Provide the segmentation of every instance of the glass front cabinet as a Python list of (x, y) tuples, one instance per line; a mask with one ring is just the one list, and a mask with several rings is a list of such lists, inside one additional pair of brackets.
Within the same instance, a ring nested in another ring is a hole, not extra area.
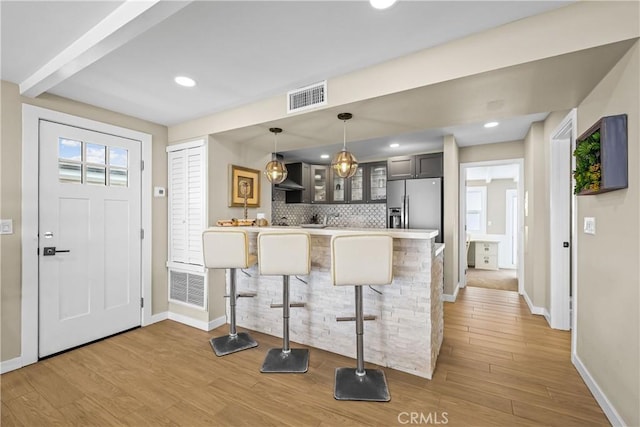
[(383, 161), (384, 162), (379, 162), (367, 164), (368, 178), (368, 184), (367, 188), (366, 201), (375, 203), (376, 202), (382, 203), (386, 202), (386, 193), (387, 171), (387, 163)]
[(310, 169), (311, 179), (311, 203), (326, 203), (328, 199), (329, 171), (329, 167), (322, 165), (311, 165)]

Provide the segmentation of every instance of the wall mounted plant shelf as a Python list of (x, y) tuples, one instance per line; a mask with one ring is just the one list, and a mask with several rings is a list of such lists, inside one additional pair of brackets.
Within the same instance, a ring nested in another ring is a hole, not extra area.
[(622, 189), (628, 187), (628, 153), (627, 130), (627, 114), (603, 117), (576, 139), (576, 148), (573, 154), (576, 158), (576, 168), (573, 172), (575, 180), (574, 193), (578, 195), (592, 195)]

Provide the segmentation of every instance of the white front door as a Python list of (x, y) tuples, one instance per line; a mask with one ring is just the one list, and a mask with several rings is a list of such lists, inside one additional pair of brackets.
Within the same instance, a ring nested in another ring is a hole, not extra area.
[(42, 120), (40, 124), (39, 195), (39, 356), (42, 357), (141, 325), (141, 143), (134, 140)]

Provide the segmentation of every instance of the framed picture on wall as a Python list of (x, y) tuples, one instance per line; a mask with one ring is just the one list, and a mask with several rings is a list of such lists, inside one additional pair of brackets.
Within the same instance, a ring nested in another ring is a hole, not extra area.
[(229, 207), (243, 207), (245, 203), (245, 196), (247, 207), (260, 207), (260, 171), (235, 165), (230, 165), (230, 198)]

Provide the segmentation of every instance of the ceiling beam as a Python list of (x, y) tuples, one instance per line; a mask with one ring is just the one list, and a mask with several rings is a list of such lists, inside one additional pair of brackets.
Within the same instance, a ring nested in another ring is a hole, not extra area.
[(190, 3), (190, 1), (145, 1), (127, 0), (95, 26), (63, 50), (19, 85), (21, 94), (30, 97), (36, 97), (50, 89), (133, 39), (175, 13)]

